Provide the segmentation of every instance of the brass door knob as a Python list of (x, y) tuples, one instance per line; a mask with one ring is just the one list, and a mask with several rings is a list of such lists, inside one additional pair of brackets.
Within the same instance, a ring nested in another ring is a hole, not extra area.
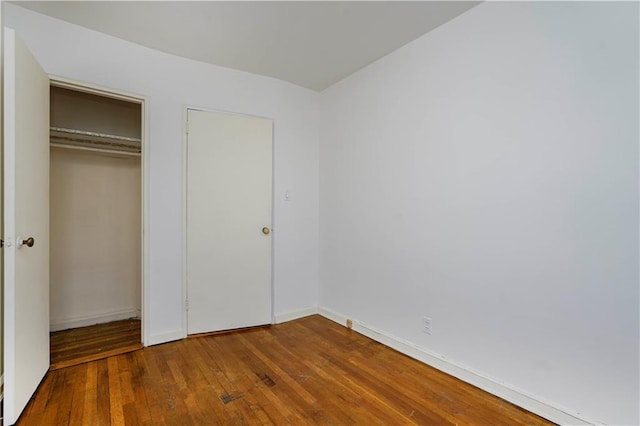
[(262, 229), (262, 233), (265, 235), (269, 235), (270, 231), (271, 230), (267, 227), (263, 227)]

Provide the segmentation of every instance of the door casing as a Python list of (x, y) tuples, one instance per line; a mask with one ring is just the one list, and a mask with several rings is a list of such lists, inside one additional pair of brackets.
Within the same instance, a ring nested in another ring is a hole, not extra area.
[(141, 108), (141, 189), (142, 196), (141, 205), (142, 216), (141, 221), (141, 248), (142, 252), (141, 291), (141, 309), (142, 341), (144, 346), (150, 346), (150, 323), (149, 318), (150, 304), (149, 255), (149, 204), (149, 162), (148, 147), (149, 121), (146, 110), (146, 106), (148, 101), (147, 97), (97, 85), (49, 74), (50, 85), (67, 89), (125, 101), (140, 104)]

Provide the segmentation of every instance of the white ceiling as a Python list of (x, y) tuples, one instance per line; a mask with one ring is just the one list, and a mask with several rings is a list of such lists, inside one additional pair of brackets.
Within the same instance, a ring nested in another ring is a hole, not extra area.
[(88, 1), (14, 2), (19, 6), (161, 51), (209, 63), (281, 79), (314, 90), (320, 91), (385, 55), (457, 16), (479, 3), (463, 1), (302, 1), (298, 2), (238, 1), (158, 2), (154, 1), (128, 2)]

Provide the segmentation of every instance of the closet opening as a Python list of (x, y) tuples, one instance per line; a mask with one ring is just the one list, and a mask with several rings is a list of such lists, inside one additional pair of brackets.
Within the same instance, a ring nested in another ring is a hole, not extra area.
[(142, 100), (52, 81), (50, 90), (50, 350), (52, 370), (128, 352), (142, 348), (143, 270), (143, 228), (144, 190), (142, 169), (144, 105)]

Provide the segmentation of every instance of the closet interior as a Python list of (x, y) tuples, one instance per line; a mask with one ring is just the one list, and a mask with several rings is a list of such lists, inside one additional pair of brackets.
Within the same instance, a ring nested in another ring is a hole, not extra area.
[(55, 369), (141, 348), (142, 238), (142, 177), (141, 170), (142, 104), (134, 102), (51, 85), (50, 98), (50, 286), (51, 367)]

